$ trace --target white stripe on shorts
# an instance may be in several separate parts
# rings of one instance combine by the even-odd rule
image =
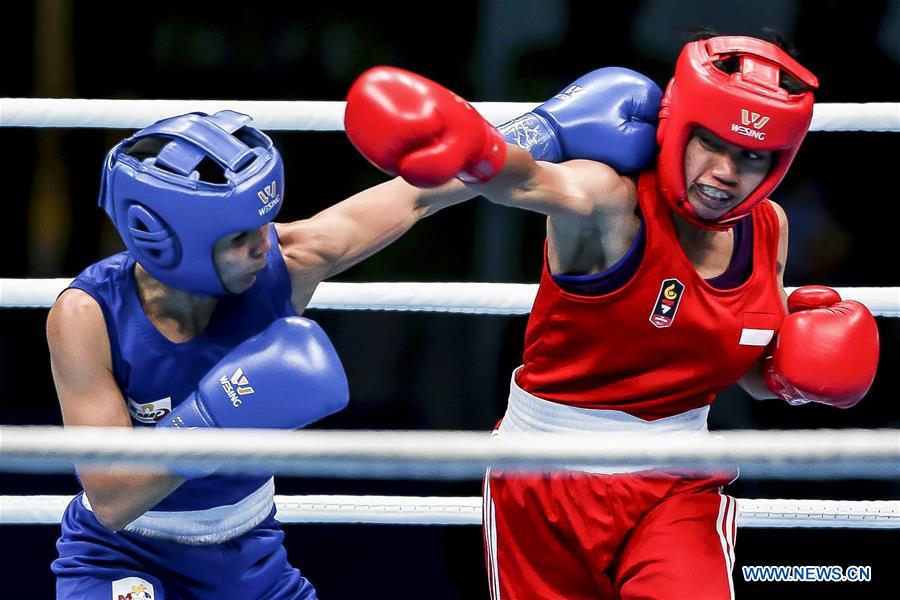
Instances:
[[[732,577],[732,573],[734,561],[734,521],[736,506],[736,502],[734,498],[724,494],[720,494],[720,505],[716,523],[716,529],[721,544],[729,587],[730,594],[730,598],[734,600],[734,591]]]
[[[488,574],[490,589],[491,600],[500,600],[500,587],[497,554],[496,523],[496,518],[495,507],[491,496],[490,485],[490,470],[488,469],[485,475],[483,506],[483,512],[484,534],[487,548],[488,558]]]

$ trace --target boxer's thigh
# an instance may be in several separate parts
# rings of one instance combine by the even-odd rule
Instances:
[[[486,563],[492,598],[496,600],[544,600],[548,598],[564,598],[571,600],[606,598],[612,593],[611,583],[605,569],[612,558],[611,551],[601,552],[600,547],[613,548],[617,545],[611,523],[600,523],[592,519],[604,519],[604,515],[590,509],[590,494],[583,481],[565,476],[554,475],[526,477],[490,477],[485,481],[484,498],[484,534]],[[592,559],[601,554],[608,555],[607,564]],[[590,524],[584,521],[586,513],[592,515]]]
[[[675,494],[665,499],[645,516],[631,534],[620,553],[615,582],[623,600],[632,600],[656,598],[701,600],[733,598],[732,576],[737,508],[735,499],[712,488],[701,492]]]

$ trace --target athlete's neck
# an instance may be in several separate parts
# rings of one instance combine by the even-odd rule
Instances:
[[[678,241],[685,255],[700,275],[706,279],[716,277],[724,273],[728,266],[734,253],[734,233],[733,229],[722,231],[708,229],[695,226],[678,215],[673,213],[673,222]]]
[[[166,337],[193,337],[203,331],[208,323],[218,300],[214,297],[199,296],[167,286],[155,278],[138,263],[135,263],[135,278],[138,294],[143,308],[148,317]]]
[[[677,237],[680,243],[685,250],[692,248],[700,248],[713,246],[725,239],[731,240],[733,237],[733,229],[722,231],[700,227],[689,222],[678,214],[673,212],[673,222]]]

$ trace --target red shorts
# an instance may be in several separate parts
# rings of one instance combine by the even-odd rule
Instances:
[[[636,474],[599,475],[565,472],[545,475],[488,475],[484,487],[484,532],[486,560],[492,600],[559,599],[573,600],[607,598],[635,600],[656,598],[692,600],[734,598],[731,577],[736,529],[736,499],[721,493],[721,486],[731,478],[687,479],[671,475],[648,476]]]

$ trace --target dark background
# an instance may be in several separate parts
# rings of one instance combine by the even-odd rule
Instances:
[[[42,0],[5,5],[0,97],[341,100],[354,78],[370,65],[391,64],[423,73],[475,101],[536,101],[548,98],[581,74],[600,66],[619,65],[637,69],[664,85],[671,73],[684,27],[710,26],[724,33],[759,34],[768,26],[797,43],[803,61],[822,81],[818,102],[900,101],[900,2],[649,0],[630,3],[474,0],[439,3],[284,3],[159,2],[139,4]],[[520,361],[526,317],[312,311],[308,313],[330,333],[347,367],[353,393],[350,408],[318,425],[324,428],[489,429],[504,411],[509,373]],[[897,137],[889,133],[812,133],[776,197],[792,221],[787,285],[898,286],[895,222],[883,216],[897,200]],[[71,277],[89,264],[120,249],[120,243],[95,202],[102,155],[126,130],[1,128],[3,161],[2,277]],[[315,583],[322,598],[488,598],[478,527],[287,525],[287,546],[291,560]],[[448,210],[424,222],[391,247],[337,278],[341,281],[538,281],[544,219],[477,200]],[[742,529],[738,537],[735,584],[738,597],[811,595],[893,597],[900,588],[894,565],[900,534],[891,531]],[[755,402],[737,388],[723,393],[710,414],[713,429],[898,427],[898,320],[878,318],[883,357],[873,390],[861,404],[845,412],[819,406],[792,408],[775,401]],[[302,219],[385,178],[359,156],[341,133],[274,132],[287,167],[287,202],[278,220]],[[60,424],[43,331],[46,310],[0,310],[0,424]],[[5,598],[52,598],[53,581],[49,569],[59,528],[51,526],[0,526],[0,595]],[[779,482],[740,480],[729,491],[737,497],[864,499],[900,499],[897,481]],[[280,478],[277,493],[478,495],[479,483],[329,481]],[[744,584],[740,565],[872,565],[871,584]],[[2,475],[1,494],[76,493],[73,477]]]

